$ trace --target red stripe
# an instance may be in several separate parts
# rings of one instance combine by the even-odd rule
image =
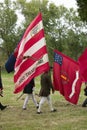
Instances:
[[[49,70],[50,66],[49,67],[49,62],[46,62],[46,63],[36,68],[35,77],[42,73],[43,72]]]
[[[21,55],[23,55],[23,53],[24,53],[28,50],[30,50],[28,49],[32,46],[42,38],[44,37],[44,30],[41,30],[41,31],[34,36],[34,37],[27,41],[27,42],[24,47],[23,51]],[[21,59],[19,58],[22,56],[19,56],[17,61],[16,62],[15,67],[19,65],[21,63]]]
[[[17,80],[26,69],[32,66],[35,62],[34,60],[28,59],[23,63],[22,63],[17,73],[16,74],[15,76],[14,74],[14,80],[16,83]],[[33,57],[37,57],[39,60],[40,56],[39,55],[42,51],[43,50],[43,56],[46,52],[44,48],[46,47],[43,48],[43,49],[39,50],[39,53],[38,51],[36,55],[33,55]],[[42,57],[42,54],[41,55]]]
[[[27,59],[26,61],[22,63],[17,73],[16,74],[15,76],[14,74],[14,81],[16,82],[19,76],[28,68],[32,66],[35,62],[35,61],[31,59]],[[47,53],[46,46],[45,46],[40,49],[35,53],[33,53],[35,54],[31,56],[34,57],[38,59],[43,55]]]
[[[33,37],[27,41],[24,47],[24,52],[25,52],[32,46],[37,42],[44,37],[44,30],[43,29],[38,32],[40,33],[38,33]]]
[[[14,93],[17,93],[23,90],[26,85],[28,84],[31,79],[39,75],[45,71],[49,70],[49,63],[48,62],[46,63],[45,64],[40,66],[39,68],[38,66],[35,72],[35,73],[32,74],[28,79],[15,89]]]
[[[31,23],[27,28],[24,34],[23,38],[24,38],[28,35],[28,31],[29,33],[31,29],[32,30],[33,27],[37,25],[41,20],[42,22],[42,17],[40,12],[37,16]]]

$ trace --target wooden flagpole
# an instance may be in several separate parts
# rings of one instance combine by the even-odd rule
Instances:
[[[0,66],[0,79],[1,77],[1,64]],[[3,97],[2,92],[1,90],[0,95],[2,97]]]

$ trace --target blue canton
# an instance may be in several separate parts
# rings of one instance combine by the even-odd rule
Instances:
[[[57,64],[62,65],[63,57],[60,55],[56,53],[54,53],[54,62],[59,63]]]

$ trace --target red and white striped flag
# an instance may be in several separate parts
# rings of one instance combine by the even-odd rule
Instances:
[[[49,70],[49,64],[48,55],[47,51],[45,38],[44,34],[44,30],[42,20],[42,16],[40,12],[36,17],[31,23],[26,30],[20,43],[19,43],[20,45],[18,47],[18,54],[16,59],[15,68],[14,78],[15,88],[14,93],[17,93],[23,90],[25,86],[25,85],[29,83],[31,79],[39,75],[45,71]]]

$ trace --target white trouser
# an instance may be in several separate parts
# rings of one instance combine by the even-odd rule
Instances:
[[[41,108],[44,102],[47,101],[48,101],[49,107],[50,105],[50,110],[53,111],[53,108],[50,95],[46,97],[41,97],[41,99],[39,103],[38,113],[39,112],[41,112]]]
[[[31,97],[32,99],[32,100],[37,108],[38,104],[34,96],[34,94],[27,94],[27,95],[24,101],[23,108],[26,108],[28,102]]]

